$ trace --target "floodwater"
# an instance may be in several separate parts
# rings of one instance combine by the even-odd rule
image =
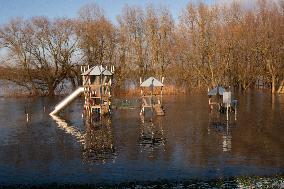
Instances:
[[[255,92],[246,94],[237,96],[239,108],[236,115],[232,112],[227,123],[224,115],[215,112],[210,113],[208,109],[208,100],[206,95],[168,96],[164,98],[166,113],[163,117],[152,117],[151,113],[147,113],[144,118],[139,116],[139,109],[115,109],[111,117],[87,121],[82,118],[82,100],[78,99],[56,118],[48,115],[52,108],[61,99],[35,98],[0,98],[0,184],[27,184],[62,183],[116,183],[134,181],[147,181],[168,180],[177,181],[185,179],[212,179],[221,177],[262,175],[269,176],[284,174],[284,96],[276,96],[272,98],[270,94]],[[29,113],[28,121],[25,113]]]

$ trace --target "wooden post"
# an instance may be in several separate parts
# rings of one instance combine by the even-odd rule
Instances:
[[[153,96],[154,84],[153,86],[154,79],[152,80],[151,93],[151,105],[152,115],[153,113]]]
[[[140,85],[141,90],[140,93],[141,91],[141,100],[142,102],[140,115],[144,114],[144,110],[143,99],[143,89]],[[140,83],[141,85],[141,77],[140,79]]]
[[[226,103],[226,116],[227,122],[229,119],[229,105],[230,104]]]
[[[237,107],[235,105],[235,122],[237,119]]]
[[[151,110],[153,113],[153,102],[152,104],[153,98],[153,91],[151,89],[151,97],[150,101],[151,105]]]
[[[101,64],[100,69],[100,115],[102,112],[102,91],[103,93],[102,84],[102,68],[103,68]]]
[[[160,96],[161,101],[161,105],[162,107],[163,95],[162,91],[163,87],[161,87]]]
[[[161,106],[163,103],[163,87],[161,87]],[[162,77],[162,84],[164,84],[164,77]]]

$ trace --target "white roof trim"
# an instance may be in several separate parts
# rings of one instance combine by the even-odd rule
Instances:
[[[98,76],[102,74],[102,75],[106,75],[109,76],[113,75],[110,71],[106,69],[101,66],[96,66],[92,67],[80,75],[91,75]]]
[[[141,87],[152,87],[150,86],[157,87],[163,87],[163,83],[155,78],[153,77],[149,77],[149,78],[145,80],[145,81],[140,84]]]
[[[222,95],[223,95],[224,92],[226,92],[225,88],[219,86],[214,88],[208,92],[208,96],[216,96],[217,94]]]

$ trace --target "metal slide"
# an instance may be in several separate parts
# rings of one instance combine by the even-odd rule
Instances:
[[[70,103],[84,91],[84,87],[80,87],[78,88],[63,100],[55,106],[55,109],[49,114],[52,115],[56,114],[64,108]]]

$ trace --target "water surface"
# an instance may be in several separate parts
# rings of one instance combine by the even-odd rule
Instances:
[[[229,122],[225,122],[225,116],[214,112],[208,112],[207,95],[169,96],[164,98],[166,116],[152,118],[149,113],[144,117],[139,117],[139,109],[114,109],[112,116],[90,122],[82,119],[82,106],[83,100],[78,99],[56,118],[48,115],[52,108],[61,99],[35,98],[0,98],[0,183],[5,184],[54,183],[116,183],[134,181],[178,180],[195,178],[202,179],[236,176],[265,175],[284,174],[284,115],[284,96],[276,96],[272,98],[270,94],[253,92],[243,95],[237,95],[239,102],[239,108],[236,116],[231,113]],[[28,121],[25,113],[29,113],[29,121]]]

